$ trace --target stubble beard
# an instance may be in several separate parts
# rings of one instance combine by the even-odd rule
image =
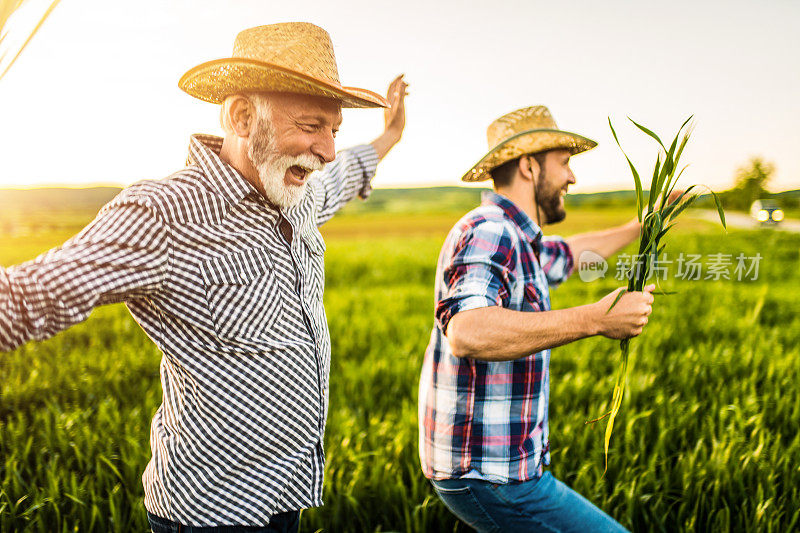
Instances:
[[[553,224],[561,221],[566,218],[566,213],[565,209],[561,204],[561,189],[553,186],[546,178],[544,170],[542,168],[536,186],[535,197],[538,207],[544,215],[544,219],[541,224]]]
[[[290,208],[296,206],[302,201],[309,183],[314,175],[309,173],[302,185],[291,185],[285,183],[284,178],[289,168],[296,165],[316,171],[322,170],[325,166],[319,159],[310,154],[302,154],[298,156],[281,155],[276,148],[275,132],[270,121],[259,111],[255,130],[250,138],[247,155],[251,163],[258,172],[260,181],[264,194],[269,201],[280,208]]]

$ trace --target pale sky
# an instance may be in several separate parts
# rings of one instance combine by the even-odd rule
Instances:
[[[176,87],[179,77],[194,64],[230,56],[236,32],[247,27],[285,21],[310,21],[325,28],[332,35],[342,83],[383,92],[393,77],[403,71],[410,86],[405,137],[380,166],[375,186],[459,185],[459,177],[489,150],[484,132],[492,119],[522,106],[547,104],[561,128],[598,140],[599,148],[573,158],[578,192],[632,188],[632,179],[608,129],[607,116],[616,122],[623,145],[642,167],[650,170],[656,153],[650,141],[624,121],[626,114],[669,138],[688,115],[695,114],[696,130],[683,159],[691,165],[681,182],[707,184],[720,191],[731,186],[735,169],[757,154],[776,164],[774,191],[800,187],[800,67],[800,2],[785,0],[758,2],[498,1],[250,0],[143,0],[135,2],[100,0],[63,0],[0,84],[0,186],[128,184],[141,179],[163,177],[183,167],[190,133],[220,133],[217,106],[193,99]],[[381,110],[346,110],[337,149],[372,140],[382,130]]]

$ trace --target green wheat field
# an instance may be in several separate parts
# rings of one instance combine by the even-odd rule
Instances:
[[[650,323],[642,336],[632,342],[633,367],[609,451],[608,471],[603,475],[603,424],[584,424],[608,410],[619,356],[618,342],[596,337],[553,350],[551,408],[552,472],[633,531],[792,531],[800,526],[800,235],[769,230],[724,232],[718,225],[688,220],[681,223],[670,242],[668,252],[762,256],[757,280],[681,281],[671,273],[662,288],[678,293],[657,297]],[[433,282],[437,255],[447,230],[469,206],[447,201],[442,209],[418,209],[416,203],[375,203],[375,210],[354,206],[325,226],[327,275],[325,299],[333,342],[324,507],[303,512],[302,531],[466,531],[437,499],[418,464],[416,407],[418,376],[433,320]],[[147,531],[140,476],[149,458],[149,422],[161,399],[158,353],[121,304],[98,309],[88,321],[45,342],[35,342],[0,356],[0,532]],[[7,266],[32,257],[69,237],[94,216],[89,207],[58,211],[34,207],[0,210],[0,265]],[[623,222],[634,215],[634,208],[581,207],[570,210],[566,222],[546,229],[546,233],[564,235]],[[576,276],[551,294],[555,309],[592,302],[623,283],[613,279],[613,266],[606,279],[585,283]],[[18,230],[20,217],[30,222],[24,231]]]

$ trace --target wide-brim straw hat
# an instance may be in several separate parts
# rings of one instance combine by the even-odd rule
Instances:
[[[490,149],[461,179],[468,182],[482,181],[491,178],[491,170],[507,162],[524,155],[537,153],[555,149],[568,149],[573,155],[593,148],[597,145],[595,141],[574,133],[558,129],[555,121],[546,106],[533,106],[516,110],[500,117],[490,124],[487,130],[487,138]]]
[[[190,95],[208,102],[221,104],[227,96],[252,91],[286,92],[327,97],[340,101],[342,106],[354,108],[388,107],[388,103],[382,96],[369,90],[342,86],[339,81],[338,71],[330,35],[323,29],[311,23],[295,22],[274,24],[246,29],[238,34],[235,40],[232,57],[208,61],[192,68],[180,78],[179,87]]]

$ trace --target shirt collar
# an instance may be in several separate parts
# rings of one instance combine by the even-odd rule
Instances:
[[[237,204],[249,195],[257,193],[256,189],[234,168],[219,156],[223,141],[223,138],[217,136],[201,134],[194,134],[190,138],[189,154],[187,160],[187,166],[195,165],[201,168],[208,183],[214,191],[231,203]]]
[[[487,191],[482,192],[482,205],[495,205],[502,209],[506,217],[512,220],[528,241],[532,243],[537,242],[542,238],[542,230],[530,217],[508,198],[495,192]]]

